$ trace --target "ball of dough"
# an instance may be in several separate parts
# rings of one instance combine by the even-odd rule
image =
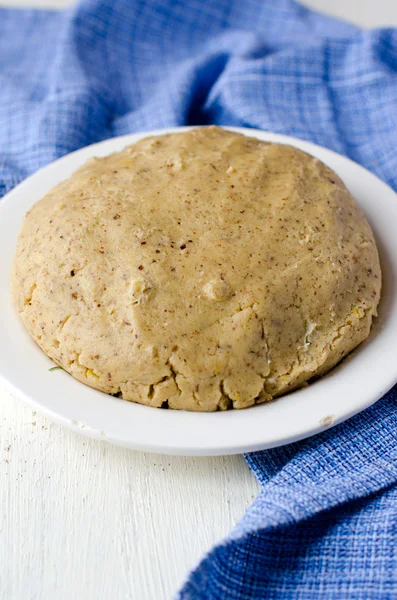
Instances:
[[[146,138],[116,154],[91,160],[70,177],[47,194],[26,216],[19,238],[12,279],[16,307],[29,333],[47,355],[82,383],[124,399],[153,406],[200,411],[248,407],[277,397],[328,371],[368,336],[380,296],[381,274],[375,241],[368,223],[342,181],[319,160],[291,146],[264,142],[212,126],[175,134]]]

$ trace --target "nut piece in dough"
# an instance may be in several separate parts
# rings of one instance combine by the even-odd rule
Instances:
[[[231,286],[225,280],[221,278],[216,279],[212,279],[211,281],[204,285],[203,290],[204,294],[211,300],[218,301],[223,301],[228,299],[233,293]]]

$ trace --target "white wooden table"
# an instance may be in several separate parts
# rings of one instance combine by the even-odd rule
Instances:
[[[138,453],[90,440],[61,428],[27,408],[5,387],[0,384],[0,600],[169,600],[182,582],[187,572],[214,543],[228,533],[257,495],[258,486],[241,456],[218,458],[181,458]],[[364,26],[392,24],[397,25],[397,1],[389,0],[306,0],[306,4],[356,21]],[[63,6],[68,0],[0,0],[0,4],[9,5]]]

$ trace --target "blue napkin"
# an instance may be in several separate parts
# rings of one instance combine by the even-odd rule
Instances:
[[[119,134],[185,124],[238,125],[265,129],[306,139],[340,152],[362,164],[397,189],[397,31],[390,29],[367,31],[316,14],[289,0],[85,0],[65,12],[0,10],[0,193],[4,193],[42,165],[79,147]],[[245,458],[261,484],[261,494],[229,537],[212,550],[189,576],[178,596],[180,600],[311,599],[383,600],[397,598],[397,387],[370,409],[320,436],[282,448],[249,455]]]

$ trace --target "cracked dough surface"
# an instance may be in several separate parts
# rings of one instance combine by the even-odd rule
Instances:
[[[15,305],[30,335],[53,360],[80,381],[102,391],[151,406],[202,411],[248,407],[287,392],[328,371],[368,336],[380,295],[381,275],[376,245],[370,227],[342,181],[320,161],[292,147],[262,141],[209,126],[178,134],[150,137],[105,158],[91,159],[67,180],[53,189],[28,213],[20,233],[12,278]]]

